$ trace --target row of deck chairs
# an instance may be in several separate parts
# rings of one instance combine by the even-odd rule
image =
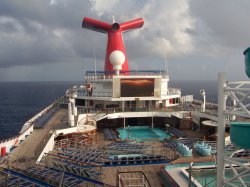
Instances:
[[[20,187],[42,187],[39,185],[34,183],[26,178],[26,179],[12,175],[6,174],[6,178],[0,178],[0,186],[6,187],[4,186],[10,187],[14,187],[18,185]]]
[[[43,114],[32,123],[34,123],[34,127],[37,128],[43,128],[55,113],[56,113],[57,109],[55,108],[53,109],[52,109],[48,111]]]
[[[124,156],[120,158],[117,156],[113,156],[115,157],[111,160],[104,163],[104,166],[123,165],[140,165],[149,164],[166,163],[171,161],[167,158],[160,155],[145,155],[139,156],[139,155],[137,156]]]
[[[94,171],[90,169],[79,166],[80,165],[66,163],[62,164],[54,162],[53,161],[53,166],[57,169],[62,170],[60,171],[64,171],[80,176],[85,177],[90,179],[99,180],[100,178],[101,173],[99,172]]]
[[[74,163],[80,163],[85,164],[83,163],[90,164],[97,164],[101,162],[101,160],[104,156],[104,152],[100,150],[94,149],[88,149],[82,150],[80,149],[72,150],[64,148],[65,149],[61,149],[60,152],[56,153],[59,155],[57,156],[62,156],[60,159],[65,162]]]
[[[179,142],[187,146],[191,149],[193,148],[195,143],[201,140],[198,138],[186,137],[188,138],[178,139],[178,143]]]
[[[163,143],[165,148],[173,149],[177,149],[178,147],[178,142],[176,141],[168,142],[164,141],[161,143]]]
[[[109,129],[104,129],[103,131],[105,139],[111,141],[115,141],[117,139],[117,135],[116,134],[113,130]]]
[[[75,149],[61,148],[59,149],[58,150],[58,155],[63,156],[69,156],[74,153]]]
[[[148,146],[139,144],[128,143],[124,142],[113,142],[107,145],[108,150],[120,151],[133,152],[141,152],[145,149],[149,147]]]
[[[196,138],[187,137],[189,138],[185,138],[176,140],[172,140],[166,139],[162,142],[166,148],[175,149],[179,148],[178,147],[178,143],[181,143],[185,145],[191,149],[193,149],[194,145],[197,141],[200,141],[200,139]]]
[[[78,186],[80,184],[84,182],[84,180],[82,180],[78,177],[70,174],[66,172],[63,173],[62,171],[50,168],[39,168],[31,167],[33,168],[29,168],[24,171],[24,174],[28,174],[28,176],[31,176],[42,181],[50,181],[54,184],[52,185],[57,185],[59,186],[62,180],[62,182],[63,186],[68,187]]]

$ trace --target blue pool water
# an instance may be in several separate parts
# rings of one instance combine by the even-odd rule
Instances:
[[[134,126],[132,127],[126,127],[125,129],[123,128],[118,129],[119,134],[119,138],[122,140],[134,140],[138,142],[153,141],[161,141],[165,138],[167,138],[171,137],[171,135],[157,128],[153,128],[146,126]]]

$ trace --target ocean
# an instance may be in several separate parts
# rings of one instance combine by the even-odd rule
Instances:
[[[182,95],[193,95],[195,99],[202,100],[202,98],[200,94],[200,90],[203,89],[205,90],[206,94],[206,101],[208,102],[217,103],[218,98],[217,97],[218,89],[218,85],[217,81],[205,81],[193,80],[195,81],[187,80],[175,80],[171,81],[170,79],[169,86],[169,87],[180,88],[182,92]]]
[[[0,140],[8,138],[18,134],[22,127],[25,122],[44,108],[49,105],[54,101],[64,95],[67,89],[80,84],[80,82],[0,82],[0,136]],[[206,92],[206,97],[208,102],[217,102],[217,81],[170,81],[169,87],[181,88],[182,95],[194,95],[194,98],[201,100],[199,90],[203,88]]]
[[[49,105],[54,101],[64,95],[66,90],[72,86],[80,84],[80,82],[0,82],[0,128],[0,140],[8,138],[18,134],[22,127],[24,123],[36,114],[40,112],[44,108]]]

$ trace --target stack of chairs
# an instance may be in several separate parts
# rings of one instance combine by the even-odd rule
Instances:
[[[197,141],[201,141],[199,140],[201,139],[197,138],[187,137],[189,138],[180,139],[177,141],[189,147],[190,149],[194,147],[194,145]]]
[[[208,144],[203,141],[201,142],[197,142],[194,146],[195,150],[199,153],[204,156],[208,156],[211,155],[211,151],[212,149],[211,145]]]
[[[178,147],[178,143],[179,142],[175,141],[170,142],[166,141],[161,142],[164,144],[165,148],[174,149],[176,150]]]
[[[185,145],[182,143],[178,143],[178,150],[181,155],[186,157],[187,156],[192,156],[192,149],[191,149],[186,145]]]
[[[185,138],[176,140],[163,139],[165,140],[162,142],[166,148],[174,149],[176,150],[179,146],[179,144],[182,144],[186,146],[190,149],[193,149],[194,145],[197,141],[200,141],[200,139],[196,138],[187,137],[189,138]]]

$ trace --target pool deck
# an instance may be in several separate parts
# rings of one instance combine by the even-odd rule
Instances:
[[[34,129],[33,133],[20,145],[15,149],[8,156],[8,161],[5,165],[9,164],[10,165],[21,168],[29,166],[33,162],[33,166],[38,156],[37,154],[43,147],[48,139],[48,136],[51,130],[63,128],[68,127],[67,122],[67,109],[59,109],[55,114],[48,122],[43,129]],[[116,182],[116,177],[119,172],[138,171],[142,171],[145,175],[149,181],[152,187],[160,187],[165,185],[160,175],[161,169],[167,164],[152,164],[148,165],[130,166],[102,167],[102,177],[101,175],[102,182],[115,186],[117,181]],[[182,157],[175,160],[170,164],[188,163],[193,162],[210,162],[215,160],[213,156],[204,157],[194,156],[192,157]],[[114,141],[105,141],[104,135],[101,130],[98,129],[95,137],[91,146],[92,146],[98,149]],[[169,174],[176,177],[175,178],[180,186],[187,186],[187,181],[180,172],[181,170],[173,169],[168,171]],[[140,144],[152,146],[155,149],[151,151],[155,154],[163,154],[163,150],[164,146],[161,142],[143,142]]]

